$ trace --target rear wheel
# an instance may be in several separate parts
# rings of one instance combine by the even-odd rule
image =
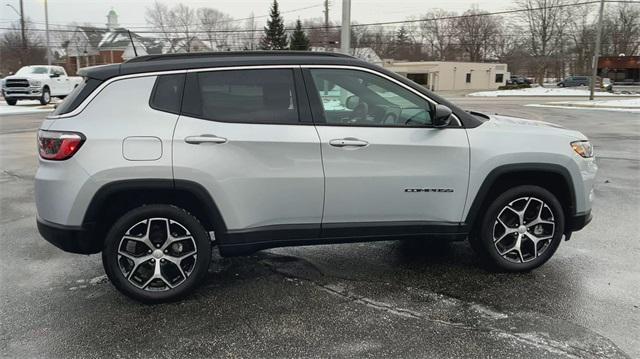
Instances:
[[[512,188],[496,198],[489,206],[483,218],[477,235],[471,238],[473,248],[490,264],[500,269],[515,272],[531,270],[543,264],[550,259],[560,244],[564,230],[564,215],[561,204],[553,194],[545,189],[537,186],[525,185]]]
[[[131,298],[147,303],[155,303],[175,300],[193,291],[202,281],[206,275],[211,257],[211,242],[207,232],[195,217],[180,208],[168,205],[148,205],[130,211],[120,218],[113,226],[107,236],[102,254],[104,268],[109,278],[116,288]]]

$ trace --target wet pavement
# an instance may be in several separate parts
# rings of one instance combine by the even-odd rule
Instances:
[[[469,357],[504,357],[613,358],[640,357],[640,191],[640,114],[599,111],[524,107],[528,99],[487,99],[469,98],[456,100],[466,108],[549,121],[577,129],[589,136],[595,146],[600,170],[597,182],[593,222],[567,242],[563,242],[554,257],[544,266],[528,274],[490,273],[479,264],[466,242],[448,244],[429,241],[395,241],[274,249],[239,258],[218,258],[213,262],[205,285],[189,298],[177,303],[149,306],[136,303],[119,294],[104,277],[99,255],[83,256],[64,253],[41,239],[36,231],[32,181],[35,171],[35,128],[42,115],[0,116],[0,275],[0,356],[5,357],[285,357]]]

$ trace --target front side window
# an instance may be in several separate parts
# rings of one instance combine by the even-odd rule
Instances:
[[[372,126],[431,126],[433,107],[426,100],[401,86],[379,76],[363,71],[340,69],[311,69],[311,74],[324,111],[324,123],[331,125]]]
[[[292,69],[258,69],[256,70],[228,70],[190,73],[187,77],[182,112],[188,115],[215,121],[228,122],[273,124],[293,124],[298,123],[297,102]]]

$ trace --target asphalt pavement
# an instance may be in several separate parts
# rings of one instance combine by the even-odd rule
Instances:
[[[466,242],[446,244],[429,241],[395,241],[274,249],[239,258],[215,258],[205,285],[187,299],[177,303],[149,306],[126,299],[106,280],[99,255],[81,256],[62,252],[40,238],[35,225],[33,178],[36,170],[35,131],[44,114],[0,116],[0,357],[167,357],[401,357],[474,358],[482,357],[529,358],[640,358],[640,154],[640,114],[618,112],[526,107],[522,105],[555,99],[461,98],[453,100],[465,108],[552,122],[582,131],[593,141],[600,170],[595,187],[594,222],[562,244],[553,258],[545,266],[526,274],[491,273],[482,267]]]

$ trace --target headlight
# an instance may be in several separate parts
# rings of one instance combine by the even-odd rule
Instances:
[[[39,86],[43,83],[41,81],[35,80],[30,80],[29,82],[31,86]]]
[[[571,142],[571,145],[574,151],[579,155],[584,158],[589,158],[593,157],[594,153],[593,152],[593,148],[589,141],[585,140],[581,140],[583,141],[577,141]]]

